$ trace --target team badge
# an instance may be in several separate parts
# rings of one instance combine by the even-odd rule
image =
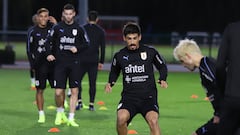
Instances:
[[[142,60],[146,60],[147,58],[147,53],[146,52],[142,52],[140,53],[141,57]]]
[[[72,32],[72,33],[75,37],[77,34],[77,29],[73,29]]]

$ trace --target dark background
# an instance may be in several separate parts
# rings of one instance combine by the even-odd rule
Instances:
[[[143,32],[148,33],[148,32],[155,33],[167,32],[176,31],[180,32],[193,31],[220,32],[222,32],[227,24],[236,21],[240,20],[240,0],[146,0],[89,0],[89,10],[97,10],[100,15],[110,15],[133,16],[138,16],[141,27]],[[67,3],[71,3],[75,5],[78,10],[78,0],[8,0],[9,6],[8,30],[26,30],[31,24],[31,16],[36,12],[38,8],[45,7],[50,10],[50,14],[54,16],[59,20],[60,20],[61,13],[63,5]],[[0,21],[1,26],[0,27],[2,30],[2,18],[1,16]],[[2,8],[2,0],[1,0],[0,5]],[[2,17],[2,9],[0,13]]]

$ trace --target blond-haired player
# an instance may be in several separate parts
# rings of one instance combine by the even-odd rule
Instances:
[[[193,71],[197,68],[199,69],[201,81],[202,86],[205,88],[207,97],[211,103],[214,110],[214,113],[212,118],[206,123],[197,129],[192,135],[215,135],[217,130],[217,126],[220,120],[219,116],[220,106],[220,101],[222,98],[222,94],[219,90],[216,84],[215,69],[215,60],[211,58],[204,56],[196,42],[193,40],[187,39],[183,39],[185,40],[180,40],[178,44],[174,49],[173,54],[175,59],[179,61],[184,67],[191,71]]]

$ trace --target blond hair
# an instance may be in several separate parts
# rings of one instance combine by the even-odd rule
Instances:
[[[49,10],[46,8],[41,8],[37,10],[37,11],[38,16],[40,13],[45,12],[49,13]]]
[[[174,48],[173,53],[175,59],[178,60],[180,60],[178,59],[186,54],[186,53],[191,54],[195,53],[202,54],[200,49],[196,42],[193,40],[187,39],[183,39],[185,40],[180,40],[177,46]]]

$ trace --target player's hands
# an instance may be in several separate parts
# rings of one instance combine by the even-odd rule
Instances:
[[[110,83],[107,83],[105,86],[105,92],[108,93],[112,92],[112,88]]]
[[[70,51],[73,53],[77,53],[77,48],[74,46],[70,48]]]
[[[103,64],[102,63],[98,63],[98,70],[102,70],[103,68]]]
[[[168,87],[168,83],[166,81],[162,80],[158,80],[158,82],[162,88],[167,88]]]
[[[55,59],[56,58],[52,55],[48,55],[47,58],[48,61],[54,61]]]
[[[33,72],[35,72],[35,69],[32,67],[29,69]]]
[[[220,118],[218,116],[214,116],[213,119],[213,123],[219,123],[220,122]]]
[[[49,21],[54,24],[58,24],[57,23],[56,19],[52,16],[49,16]]]

